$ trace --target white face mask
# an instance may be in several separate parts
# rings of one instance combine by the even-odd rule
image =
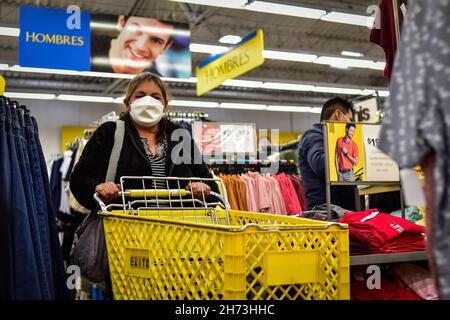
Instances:
[[[163,115],[164,105],[158,100],[149,96],[145,96],[134,101],[130,105],[131,109],[130,114],[134,121],[140,125],[146,127],[151,127],[155,125],[159,122]]]

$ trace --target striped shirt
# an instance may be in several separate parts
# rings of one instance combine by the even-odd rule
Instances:
[[[153,154],[150,149],[147,139],[140,137],[143,144],[147,157],[151,163],[152,176],[159,177],[166,177],[166,159],[167,143],[166,139],[158,143],[156,149],[156,154]],[[155,188],[155,183],[157,189],[168,189],[167,185],[166,180],[154,180],[151,187]]]

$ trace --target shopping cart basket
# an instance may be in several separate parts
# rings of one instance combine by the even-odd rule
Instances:
[[[99,214],[103,220],[114,299],[330,299],[349,299],[349,249],[348,230],[346,225],[278,215],[231,210],[226,198],[212,192],[219,202],[208,203],[204,193],[202,201],[193,198],[192,193],[181,188],[169,190],[169,181],[180,186],[180,182],[215,181],[224,189],[222,179],[139,177],[121,177],[122,204],[111,204],[107,206],[95,195],[101,207]],[[123,190],[124,180],[142,180],[143,189]],[[148,183],[159,179],[167,181],[167,190],[145,188]]]

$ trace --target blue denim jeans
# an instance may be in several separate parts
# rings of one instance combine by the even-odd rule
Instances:
[[[8,141],[6,129],[6,108],[4,99],[0,99],[0,258],[0,300],[12,299],[14,295],[14,285],[13,281],[14,277],[13,268],[13,250],[12,245],[13,241],[11,231],[11,215],[13,214],[11,206],[11,188],[10,188],[12,179],[8,148]]]
[[[48,209],[45,194],[43,178],[42,179],[41,165],[38,150],[35,139],[34,128],[30,116],[26,115],[24,118],[25,122],[25,126],[24,131],[26,139],[26,148],[29,158],[31,178],[32,183],[36,208],[40,242],[42,251],[44,265],[44,269],[46,273],[46,278],[50,296],[49,299],[54,299],[52,268],[52,264],[48,226]]]
[[[65,271],[64,263],[61,246],[60,244],[52,200],[52,195],[50,191],[49,179],[45,159],[40,141],[37,123],[34,117],[30,117],[31,124],[33,127],[34,139],[40,163],[41,176],[43,179],[43,187],[42,191],[44,194],[47,207],[48,228],[51,254],[52,260],[52,270],[54,294],[54,298],[60,300],[70,299],[70,293],[67,287],[66,280],[67,282],[67,275]]]
[[[9,189],[11,192],[10,204],[11,212],[11,225],[12,241],[11,246],[13,254],[14,267],[13,276],[14,290],[12,299],[42,299],[42,291],[40,283],[40,272],[36,262],[38,258],[35,251],[36,246],[33,242],[33,234],[35,231],[35,225],[33,227],[27,200],[27,194],[23,182],[26,178],[22,176],[22,172],[20,164],[23,159],[21,146],[16,142],[15,131],[17,131],[17,122],[15,118],[13,120],[13,110],[6,106],[6,124],[8,143],[8,151],[10,167],[11,182]]]

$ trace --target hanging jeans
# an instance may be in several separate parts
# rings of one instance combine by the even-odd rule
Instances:
[[[33,189],[33,194],[35,198],[36,209],[38,226],[39,230],[38,236],[39,235],[43,258],[45,273],[50,295],[49,300],[54,298],[53,284],[52,265],[50,247],[50,240],[48,227],[49,223],[48,218],[48,209],[45,194],[44,184],[40,167],[41,167],[38,149],[35,140],[34,128],[29,115],[25,115],[24,120],[25,127],[23,131],[25,134],[26,149],[24,154],[28,154],[29,158],[30,171],[31,175],[31,182]]]
[[[13,287],[14,289],[13,259],[13,255],[11,227],[11,222],[13,211],[11,207],[11,200],[12,196],[10,187],[12,183],[12,179],[8,148],[8,138],[6,129],[6,108],[4,99],[0,99],[0,258],[0,300],[8,300],[14,297]]]
[[[61,245],[60,244],[52,200],[50,189],[49,180],[45,159],[40,142],[37,123],[34,117],[30,117],[31,126],[33,127],[34,136],[34,140],[39,158],[40,163],[41,175],[43,179],[43,187],[42,192],[44,192],[47,208],[48,226],[50,246],[52,261],[52,267],[53,283],[55,299],[70,299],[70,293],[67,286],[67,275],[65,271]]]
[[[26,178],[22,178],[21,168],[19,164],[23,159],[17,155],[22,154],[22,150],[18,150],[18,144],[15,140],[15,134],[18,124],[12,117],[12,110],[6,106],[6,121],[11,179],[9,189],[11,192],[10,204],[11,214],[11,225],[12,241],[11,245],[13,253],[14,269],[13,273],[14,289],[13,299],[42,299],[40,280],[41,273],[36,262],[38,257],[35,252],[35,245],[33,242],[33,232],[35,232],[29,216],[29,211],[27,203],[27,197],[23,182]]]

